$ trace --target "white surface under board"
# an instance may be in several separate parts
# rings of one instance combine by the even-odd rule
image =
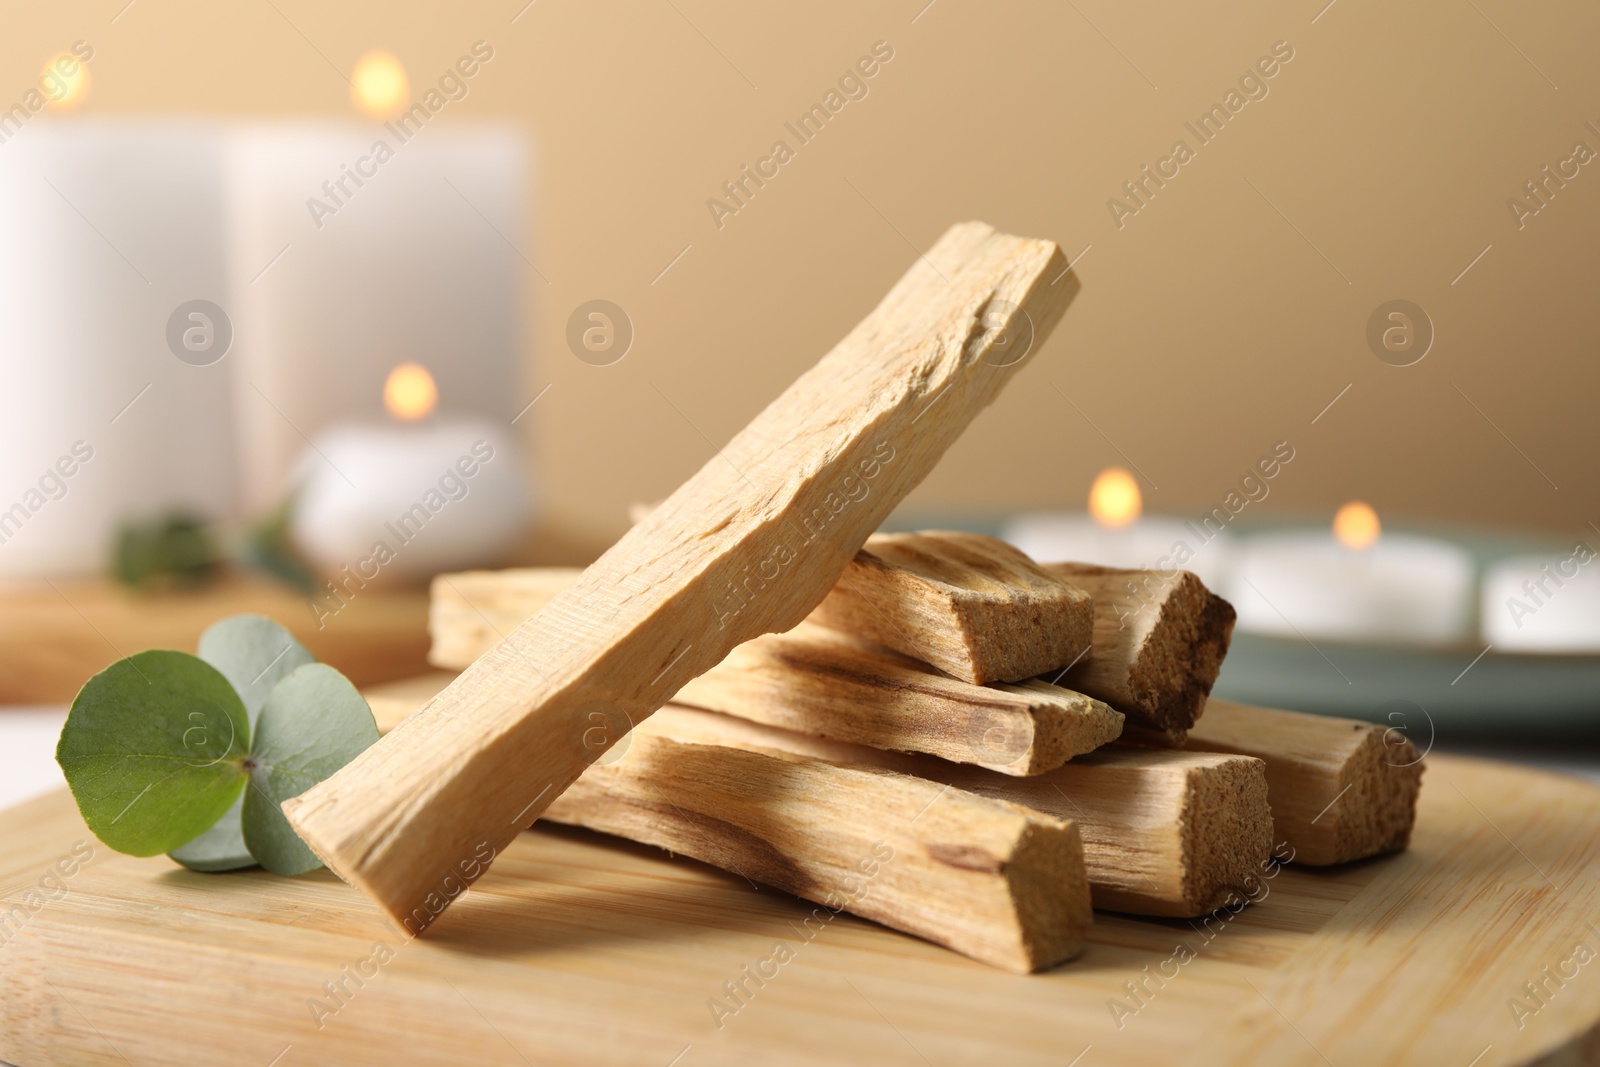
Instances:
[[[54,758],[57,740],[67,713],[65,707],[0,707],[0,811],[29,799],[65,787],[65,780]]]

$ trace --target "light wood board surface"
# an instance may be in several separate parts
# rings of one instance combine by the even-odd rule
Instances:
[[[807,940],[796,929],[813,905],[688,860],[582,831],[543,827],[519,835],[479,883],[420,940],[402,943],[375,905],[325,871],[289,880],[257,871],[208,876],[103,849],[65,881],[67,893],[27,913],[19,929],[0,929],[0,1057],[20,1065],[299,1064],[791,1064],[1244,1064],[1297,1065],[1582,1063],[1600,1060],[1600,959],[1572,971],[1575,945],[1600,946],[1600,789],[1574,780],[1459,758],[1431,757],[1411,851],[1336,869],[1282,869],[1265,899],[1203,933],[1184,921],[1140,920],[1099,913],[1081,958],[1042,975],[1016,976],[844,914]],[[0,893],[11,907],[87,834],[65,791],[7,812],[0,822]],[[781,940],[794,954],[719,1030],[706,1001],[771,955]],[[380,942],[394,950],[319,1030],[307,1001],[369,960]],[[1118,1026],[1109,1004],[1134,1005],[1124,986],[1159,968],[1184,941],[1195,955]],[[1546,981],[1543,1007],[1527,999],[1523,983]],[[1538,1010],[1515,1021],[1512,1000]],[[1562,987],[1541,974],[1569,973]]]

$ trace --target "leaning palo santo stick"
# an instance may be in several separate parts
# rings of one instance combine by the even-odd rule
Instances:
[[[1423,770],[1422,757],[1400,729],[1358,721],[1250,707],[1211,698],[1201,721],[1190,730],[1186,748],[1246,754],[1264,760],[1276,840],[1287,843],[1296,861],[1312,865],[1330,865],[1405,849],[1413,826]]]
[[[954,226],[919,260],[864,321],[548,606],[475,664],[418,714],[325,781],[283,805],[297,832],[332,870],[374,899],[397,922],[448,905],[463,862],[483,845],[502,846],[567,788],[589,764],[690,679],[718,663],[734,646],[759,634],[790,629],[817,605],[869,535],[1024,362],[1015,352],[1027,326],[1041,340],[1053,328],[1075,289],[1055,244],[1003,235],[978,222]]]
[[[986,963],[1017,972],[1037,971],[1079,954],[1092,915],[1079,833],[1071,821],[876,768],[846,767],[794,754],[729,746],[710,714],[668,706],[634,731],[622,756],[590,767],[544,814],[548,820],[578,825],[681,853],[825,905],[803,924],[809,931],[841,909],[941,944]],[[381,727],[389,729],[427,694],[379,691],[368,695]]]
[[[1192,572],[1119,569],[1076,563],[1049,563],[1043,569],[1085,590],[1094,601],[1093,653],[1061,674],[1045,675],[1049,680],[1107,702],[1128,717],[1128,725],[1170,735],[1170,740],[1181,741],[1182,731],[1191,727],[1201,713],[1227,651],[1235,619],[1233,605],[1209,592]]]
[[[1079,659],[1089,646],[1094,613],[1088,594],[1047,572],[1018,550],[997,538],[971,533],[928,531],[872,536],[850,564],[825,600],[809,615],[811,621],[893,649],[971,683],[1018,682]]]
[[[977,687],[886,649],[868,647],[841,634],[806,622],[785,634],[766,634],[735,648],[724,661],[685,685],[674,698],[677,702],[807,733],[890,750],[920,752],[1016,775],[1040,774],[1119,736],[1123,717],[1101,701],[1038,681]],[[434,641],[430,657],[438,666],[464,668],[493,643],[496,631],[513,629],[576,576],[576,571],[551,569],[441,575],[434,583],[429,619]]]

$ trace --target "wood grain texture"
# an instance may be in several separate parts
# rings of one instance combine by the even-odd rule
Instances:
[[[1197,917],[1231,902],[1241,903],[1259,890],[1260,875],[1271,859],[1272,825],[1263,761],[1224,753],[1193,753],[1112,746],[1078,758],[1050,773],[1021,779],[923,756],[902,755],[798,734],[720,715],[714,723],[703,723],[705,732],[740,747],[777,749],[843,764],[883,768],[1073,820],[1081,834],[1094,907],[1152,916]]]
[[[1247,756],[1115,746],[1100,749],[1038,777],[1016,778],[924,756],[910,756],[793,732],[742,719],[672,707],[667,723],[655,728],[677,740],[751,751],[775,751],[856,768],[874,768],[982,796],[1073,821],[1081,837],[1094,906],[1144,915],[1194,917],[1254,896],[1272,856],[1272,821],[1263,761]],[[389,730],[449,680],[436,674],[405,687],[386,687],[367,694],[381,729]],[[724,817],[732,818],[740,802],[732,797],[721,800]],[[694,793],[693,783],[682,781],[686,796]]]
[[[1174,741],[1199,718],[1226,654],[1236,616],[1232,605],[1211,593],[1194,574],[1111,568],[1079,563],[1049,563],[1043,569],[1086,590],[1094,602],[1093,653],[1054,681],[1103,700],[1126,715],[1129,726],[1165,734]]]
[[[336,774],[283,807],[294,827],[330,868],[378,902],[397,923],[425,924],[454,898],[445,885],[482,846],[503,847],[608,748],[691,678],[711,668],[744,639],[793,627],[818,603],[868,536],[1023,364],[1023,359],[993,357],[1028,322],[1038,347],[1074,293],[1061,252],[1053,243],[1001,235],[981,222],[954,226],[915,264],[868,317],[555,600],[465,672],[430,705]]]
[[[677,702],[803,733],[894,751],[920,752],[1021,777],[1043,773],[1118,737],[1123,717],[1101,701],[1036,680],[1017,685],[998,683],[979,687],[887,650],[869,646],[808,622],[783,635],[767,635],[736,647],[722,663],[685,685],[673,699]]]
[[[576,585],[583,572],[579,567],[538,567],[444,573],[434,577],[429,588],[428,627],[431,643],[427,659],[434,666],[458,672],[467,668],[533,617],[561,593]]]
[[[1019,682],[1081,659],[1088,651],[1094,612],[1087,593],[1042,569],[1019,550],[996,538],[964,532],[925,531],[872,535],[809,618],[813,622],[892,649],[970,683]]]
[[[1229,755],[1124,749],[1113,745],[1038,779],[1014,780],[978,776],[961,768],[946,776],[954,785],[1054,814],[1073,813],[1082,834],[1095,907],[1149,916],[1196,917],[1254,898],[1272,861],[1271,821],[1264,767],[1259,760]]]
[[[109,1067],[177,1063],[382,1067],[484,1063],[744,1065],[1004,1063],[1021,1067],[1214,1065],[1266,1067],[1384,1064],[1505,1065],[1595,1062],[1600,1013],[1594,960],[1558,987],[1549,979],[1581,942],[1595,949],[1594,916],[1600,913],[1600,789],[1569,778],[1434,754],[1409,851],[1344,867],[1279,869],[1265,898],[1222,921],[1186,923],[1097,914],[1085,952],[1070,964],[1030,976],[1014,975],[845,913],[809,932],[813,905],[683,857],[544,822],[503,850],[489,873],[421,939],[402,939],[376,907],[325,871],[289,879],[256,870],[216,876],[183,871],[167,860],[97,853],[48,900],[29,907],[26,893],[88,834],[64,789],[0,818],[0,899],[26,913],[0,947],[0,1058],[27,1067]],[[780,942],[795,955],[749,997],[730,1002],[725,987],[770,958]],[[1527,998],[1525,983],[1547,981],[1542,1006]],[[378,943],[393,949],[387,961],[371,965]],[[711,1011],[713,998],[737,1009],[731,1017]],[[324,983],[349,989],[333,1000]]]
[[[1016,775],[1040,774],[1114,739],[1121,731],[1124,717],[1103,702],[1040,680],[976,686],[883,647],[870,645],[808,621],[782,635],[764,635],[735,648],[726,659],[679,690],[675,701],[802,732],[895,751],[920,752]],[[575,580],[576,570],[551,568],[441,575],[434,582],[430,609],[431,661],[441,667],[463,668]]]
[[[1070,959],[1081,951],[1092,914],[1081,841],[1073,823],[1041,812],[877,768],[844,766],[773,749],[729,747],[710,713],[668,706],[634,731],[621,758],[591,766],[547,811],[545,817],[681,853],[824,905],[808,921],[826,923],[825,911],[846,911],[922,937],[1003,969],[1026,974]]]
[[[1188,732],[1187,749],[1248,754],[1264,760],[1276,841],[1287,843],[1298,862],[1316,865],[1337,864],[1405,849],[1412,831],[1424,767],[1423,757],[1401,732],[1367,722],[1256,708],[1211,698],[1200,721]]]

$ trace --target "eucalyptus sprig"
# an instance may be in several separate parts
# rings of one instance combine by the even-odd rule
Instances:
[[[258,864],[278,874],[297,875],[322,865],[282,815],[280,804],[333,774],[379,738],[371,711],[354,686],[335,669],[320,663],[285,629],[264,616],[240,615],[215,623],[201,636],[198,655],[155,649],[120,660],[89,680],[76,697],[58,743],[57,756],[87,826],[110,848],[139,857],[164,853],[195,871],[225,871]]]

